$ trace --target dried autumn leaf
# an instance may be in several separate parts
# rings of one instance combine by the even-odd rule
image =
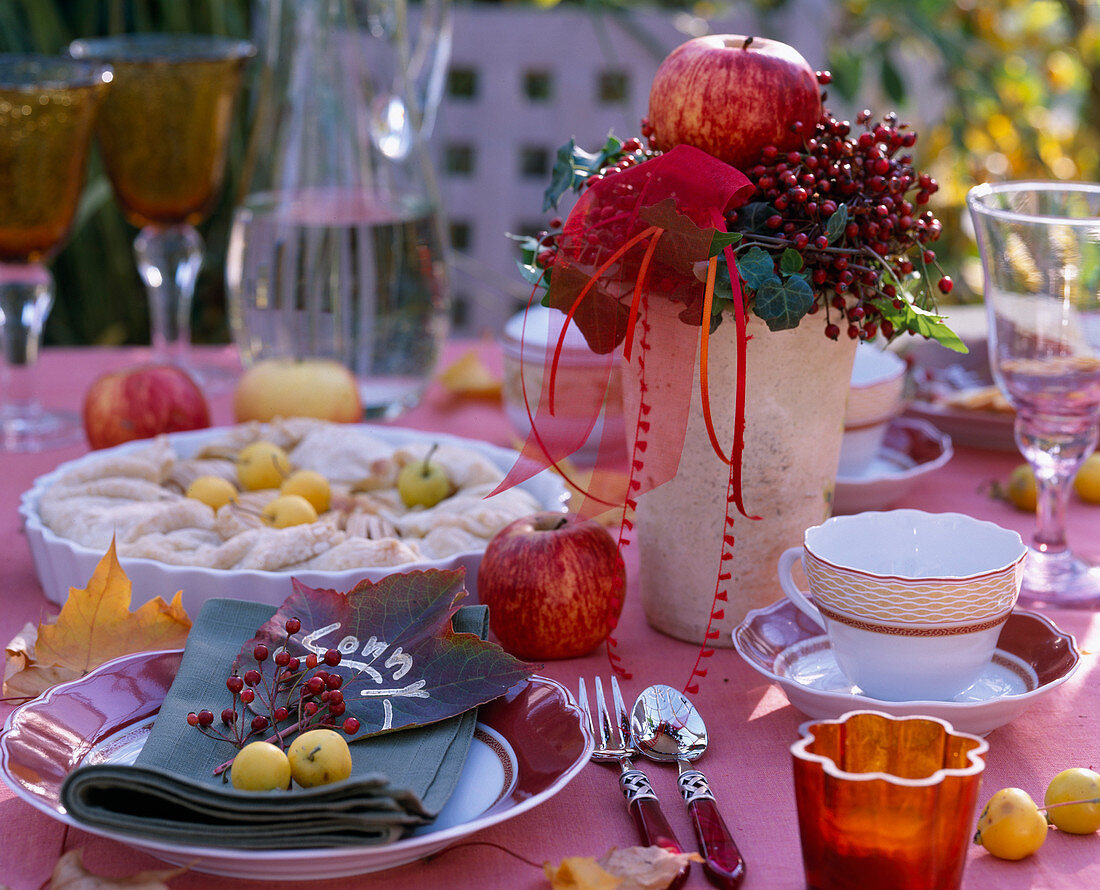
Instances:
[[[674,854],[659,846],[634,847],[610,850],[599,862],[604,869],[620,878],[621,882],[615,890],[663,890],[669,886],[683,868],[691,862],[703,862],[702,857],[697,853],[684,853]]]
[[[7,645],[5,650],[6,660],[4,675],[4,693],[13,697],[33,697],[48,687],[72,678],[71,671],[66,668],[35,664],[35,645],[38,633],[38,626],[29,622]]]
[[[556,867],[547,862],[542,865],[552,890],[616,890],[620,883],[620,879],[606,871],[591,857],[567,857]]]
[[[683,867],[692,862],[703,862],[702,858],[698,853],[674,854],[658,846],[613,848],[598,861],[590,857],[567,857],[556,867],[544,862],[544,872],[550,881],[552,890],[665,890],[678,875]]]
[[[499,399],[502,387],[502,381],[490,371],[476,350],[469,350],[458,359],[440,372],[437,379],[452,395],[474,398]]]
[[[122,887],[131,890],[169,890],[167,881],[185,872],[187,868],[180,868],[143,871],[130,876],[119,878],[110,878],[99,876],[87,870],[82,861],[82,848],[68,851],[61,856],[54,868],[48,890],[117,890]]]
[[[237,661],[247,665],[256,644],[263,642],[272,653],[284,645],[286,619],[299,618],[302,630],[288,646],[291,655],[304,659],[310,651],[322,657],[330,647],[342,653],[341,663],[328,671],[342,675],[346,712],[360,719],[363,737],[447,719],[493,699],[532,674],[534,667],[509,655],[502,648],[471,633],[455,633],[450,622],[466,595],[463,570],[430,570],[391,574],[376,582],[363,580],[347,593],[326,589],[313,589],[293,579],[294,592],[243,647]]]
[[[170,605],[158,595],[131,613],[132,585],[120,564],[113,543],[98,564],[86,588],[72,588],[55,622],[39,624],[32,651],[28,653],[25,638],[14,656],[24,661],[24,667],[5,680],[4,689],[6,695],[35,696],[56,683],[78,678],[109,660],[132,652],[183,647],[192,623],[182,606],[181,593],[177,592]]]

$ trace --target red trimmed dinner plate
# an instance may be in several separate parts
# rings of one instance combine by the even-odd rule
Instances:
[[[866,696],[840,672],[825,633],[786,598],[767,607],[749,612],[743,622],[733,630],[733,645],[748,665],[780,686],[793,706],[812,719],[833,719],[853,709],[870,708],[896,716],[929,715],[948,721],[957,730],[983,735],[1017,718],[1026,708],[1068,680],[1077,669],[1081,657],[1075,639],[1040,613],[1017,609],[1011,613],[1002,630],[993,659],[973,686],[951,700],[890,702]]]
[[[594,740],[581,712],[566,688],[553,680],[535,675],[481,709],[470,752],[452,797],[434,822],[389,845],[266,851],[178,844],[90,827],[75,821],[59,802],[60,788],[66,776],[83,763],[131,763],[144,743],[178,668],[182,650],[135,653],[109,662],[82,678],[60,685],[11,712],[0,736],[0,775],[18,797],[62,823],[127,844],[173,864],[184,865],[195,871],[245,879],[308,881],[342,877],[383,870],[418,860],[478,831],[526,812],[556,795],[589,760]]]

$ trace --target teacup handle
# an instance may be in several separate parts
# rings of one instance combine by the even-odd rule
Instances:
[[[791,570],[795,562],[801,560],[803,552],[803,547],[799,546],[790,548],[783,552],[778,561],[778,572],[780,584],[786,596],[796,607],[810,618],[824,630],[825,624],[820,612],[810,601],[805,594],[795,583],[792,576]]]

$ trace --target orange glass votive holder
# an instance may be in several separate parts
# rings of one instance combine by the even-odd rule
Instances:
[[[955,731],[947,722],[930,716],[896,717],[874,711],[854,711],[834,720],[811,721],[800,726],[800,739],[791,746],[797,808],[807,887],[816,890],[949,890],[960,887],[969,847],[987,743],[977,736]]]

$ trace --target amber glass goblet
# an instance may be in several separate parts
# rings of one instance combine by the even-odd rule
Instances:
[[[199,384],[212,389],[225,388],[229,381],[219,368],[196,366],[190,353],[192,301],[206,246],[196,227],[208,217],[218,199],[224,179],[232,118],[247,61],[254,55],[254,47],[246,41],[210,35],[184,34],[132,34],[76,40],[69,47],[73,57],[107,62],[115,69],[115,84],[96,125],[99,148],[118,203],[126,219],[139,230],[134,242],[135,259],[149,298],[151,338],[154,360],[179,364],[195,376]]]
[[[54,301],[53,279],[46,265],[68,236],[85,179],[86,161],[96,115],[112,77],[109,66],[40,55],[0,54],[0,332],[5,360],[0,388],[0,450],[37,451],[78,441],[82,430],[75,414],[45,411],[39,400],[34,370],[44,324]]]

